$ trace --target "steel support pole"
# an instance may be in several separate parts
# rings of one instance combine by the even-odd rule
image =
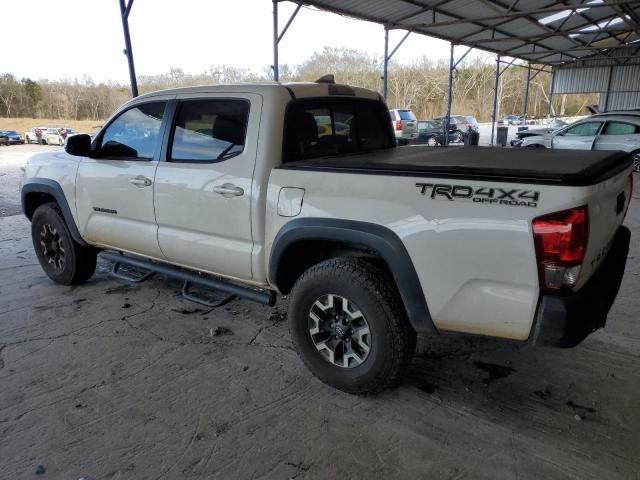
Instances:
[[[123,29],[125,45],[125,49],[124,52],[127,57],[129,70],[131,91],[133,97],[138,97],[138,89],[133,54],[131,43],[128,20],[129,13],[133,2],[133,0],[129,0],[129,4],[125,6],[125,0],[119,0],[121,13],[121,17]]]
[[[529,89],[530,85],[531,67],[530,63],[528,64],[527,73],[527,78],[525,86],[523,113],[522,125],[526,125],[526,120],[528,112]]]
[[[552,101],[553,97],[555,82],[555,67],[552,72],[551,86],[550,91],[549,97],[548,114],[550,116],[552,115],[553,111]]]
[[[384,51],[383,70],[383,81],[382,96],[387,100],[388,80],[388,65],[389,57],[388,59],[389,37],[389,30],[385,27]]]
[[[607,112],[609,108],[610,98],[611,88],[611,84],[613,72],[613,67],[609,67],[609,73],[608,77],[606,95],[604,105],[604,112]]]
[[[273,64],[273,77],[275,82],[279,81],[278,54],[278,38],[279,34],[278,29],[278,0],[273,0]]]
[[[444,129],[444,145],[448,147],[449,141],[449,131],[452,101],[452,87],[454,64],[454,44],[450,42],[450,59],[448,81],[447,109],[447,113],[443,127]]]
[[[500,55],[498,55],[496,61],[496,70],[494,90],[493,105],[492,119],[491,140],[490,144],[493,146],[494,145],[494,141],[496,118],[497,103],[499,83],[500,71]]]

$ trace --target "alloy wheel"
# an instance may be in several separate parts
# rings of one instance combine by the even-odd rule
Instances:
[[[353,302],[346,298],[335,294],[328,294],[320,297],[313,303],[308,316],[308,331],[314,345],[323,358],[328,362],[336,366],[344,368],[354,368],[362,364],[367,358],[371,349],[371,334],[368,322],[360,310]]]
[[[43,254],[48,263],[56,270],[60,270],[64,268],[65,260],[65,252],[62,239],[56,228],[51,225],[52,224],[44,223],[40,232],[40,243],[43,249]]]

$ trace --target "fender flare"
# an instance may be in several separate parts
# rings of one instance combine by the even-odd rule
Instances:
[[[27,209],[27,198],[30,193],[44,193],[53,196],[59,206],[66,224],[74,241],[81,245],[87,245],[87,243],[82,239],[62,188],[59,183],[51,179],[45,178],[36,177],[26,180],[21,189],[21,198],[22,210],[25,216],[31,221],[34,212]]]
[[[367,247],[378,253],[386,263],[391,271],[412,327],[418,332],[427,333],[437,333],[421,285],[411,258],[400,238],[391,229],[372,223],[351,220],[324,218],[299,218],[291,221],[284,225],[274,239],[269,262],[268,274],[270,283],[278,288],[278,272],[281,262],[286,260],[284,254],[288,248],[298,242],[306,240],[324,240]]]

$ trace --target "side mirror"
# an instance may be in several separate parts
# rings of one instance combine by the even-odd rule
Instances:
[[[66,141],[65,150],[68,154],[75,156],[90,157],[91,136],[87,134],[79,134],[68,137]]]

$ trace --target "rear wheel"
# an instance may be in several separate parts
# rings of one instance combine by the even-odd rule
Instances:
[[[416,342],[416,334],[409,324],[395,286],[384,272],[370,263],[359,259],[336,258],[325,261],[309,269],[296,282],[291,295],[288,318],[293,343],[298,353],[311,372],[326,384],[349,393],[362,394],[379,392],[393,385],[413,354]]]
[[[429,137],[427,140],[427,145],[431,146],[433,147],[438,145],[438,143],[435,137]]]
[[[456,143],[458,143],[462,141],[463,137],[463,135],[461,131],[456,130],[456,131],[451,134],[450,138],[451,142]]]
[[[96,266],[97,252],[93,247],[81,245],[74,241],[65,222],[58,206],[54,202],[41,205],[37,208],[32,218],[32,239],[35,251],[40,264],[47,276],[57,283],[68,285],[84,283],[94,274]]]
[[[635,150],[637,151],[632,152],[633,158],[633,171],[636,172],[640,173],[640,150]]]

